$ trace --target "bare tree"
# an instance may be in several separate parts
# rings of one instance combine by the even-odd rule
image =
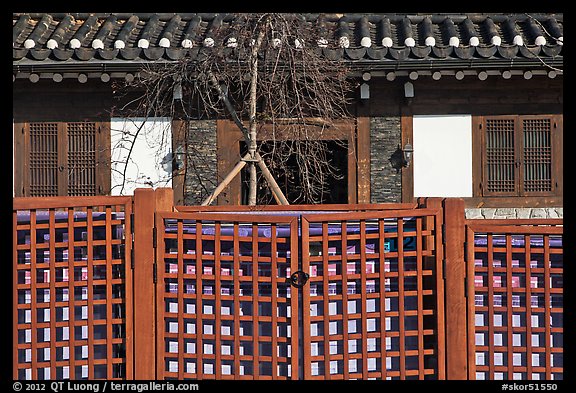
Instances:
[[[328,179],[338,175],[332,163],[327,159],[326,148],[322,135],[329,127],[337,127],[338,121],[351,118],[348,108],[352,87],[347,66],[342,60],[330,60],[322,54],[322,48],[336,42],[329,33],[322,16],[310,23],[298,14],[253,14],[215,15],[201,38],[196,34],[201,21],[199,15],[191,21],[182,46],[200,49],[194,55],[174,63],[149,65],[130,85],[144,92],[138,101],[139,109],[158,116],[173,116],[177,113],[185,119],[197,117],[199,112],[208,117],[222,116],[230,118],[242,132],[247,150],[235,167],[202,203],[209,205],[243,168],[247,167],[249,182],[249,205],[257,204],[258,166],[278,204],[288,204],[287,200],[270,171],[288,174],[290,163],[296,160],[298,173],[298,200],[304,203],[313,203],[321,201]],[[266,142],[259,138],[264,128],[267,128]]]

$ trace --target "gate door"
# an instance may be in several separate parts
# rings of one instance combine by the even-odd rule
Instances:
[[[304,378],[309,379],[441,379],[445,378],[444,357],[444,328],[442,264],[442,246],[439,209],[406,210],[304,215],[302,219],[302,256],[303,270],[309,273],[308,290],[303,291],[303,328]]]
[[[157,239],[157,379],[298,379],[298,288],[291,285],[291,276],[298,283],[298,217],[232,213],[156,213]]]
[[[467,220],[468,266],[468,289],[469,373],[470,379],[495,379],[554,380],[563,379],[563,233],[562,220],[532,220],[528,222],[521,220]]]
[[[13,204],[13,343],[13,378],[22,380],[69,379],[132,379],[132,272],[130,266],[132,239],[130,229],[132,197],[55,197],[51,198],[15,198]]]

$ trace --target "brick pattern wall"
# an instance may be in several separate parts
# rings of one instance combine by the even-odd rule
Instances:
[[[213,190],[217,185],[217,155],[216,120],[192,120],[188,132],[188,164],[185,182],[184,199],[184,205],[199,205]]]
[[[371,154],[371,203],[401,202],[401,172],[396,169],[392,162],[397,149],[401,141],[401,126],[400,117],[372,117],[370,121]]]

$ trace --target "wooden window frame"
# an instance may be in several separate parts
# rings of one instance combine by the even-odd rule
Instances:
[[[95,195],[106,195],[110,194],[111,181],[110,162],[111,158],[110,143],[110,122],[95,120],[56,121],[44,120],[31,120],[14,123],[14,193],[15,197],[26,197],[31,196],[30,183],[30,125],[34,123],[56,123],[58,130],[57,140],[58,146],[58,163],[59,167],[68,168],[68,143],[67,124],[72,123],[86,122],[96,124],[96,138],[95,142],[96,150],[95,160],[96,164],[95,180],[96,186]],[[67,170],[58,172],[58,196],[68,196],[68,183]]]
[[[467,207],[537,207],[562,205],[563,183],[563,173],[562,169],[563,155],[563,116],[556,114],[543,114],[539,115],[504,115],[472,116],[473,178],[473,198],[465,198]],[[505,193],[491,192],[487,190],[486,149],[486,119],[514,119],[515,147],[515,159],[518,164],[515,170],[515,178],[516,184],[514,193]],[[524,146],[521,121],[532,119],[551,119],[551,171],[552,187],[551,191],[541,192],[529,192],[523,190],[523,168],[524,164],[523,151]]]
[[[348,145],[348,199],[347,203],[368,203],[370,192],[370,176],[364,176],[369,172],[370,164],[369,135],[369,118],[359,118],[355,121],[349,121],[340,123],[323,131],[323,140],[346,140]],[[218,178],[221,179],[227,175],[240,159],[240,141],[244,140],[243,136],[236,124],[228,120],[217,120],[217,140]],[[241,205],[241,181],[238,175],[222,193],[217,200],[217,205]],[[272,125],[263,125],[259,132],[259,140],[272,139]],[[289,134],[284,132],[284,138],[288,138]],[[312,122],[310,127],[315,127]]]

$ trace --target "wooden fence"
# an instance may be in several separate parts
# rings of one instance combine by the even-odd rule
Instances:
[[[171,189],[138,189],[133,197],[15,198],[13,203],[14,379],[513,379],[562,379],[562,220],[465,220],[462,199],[424,198],[412,204],[234,207],[173,206]]]

